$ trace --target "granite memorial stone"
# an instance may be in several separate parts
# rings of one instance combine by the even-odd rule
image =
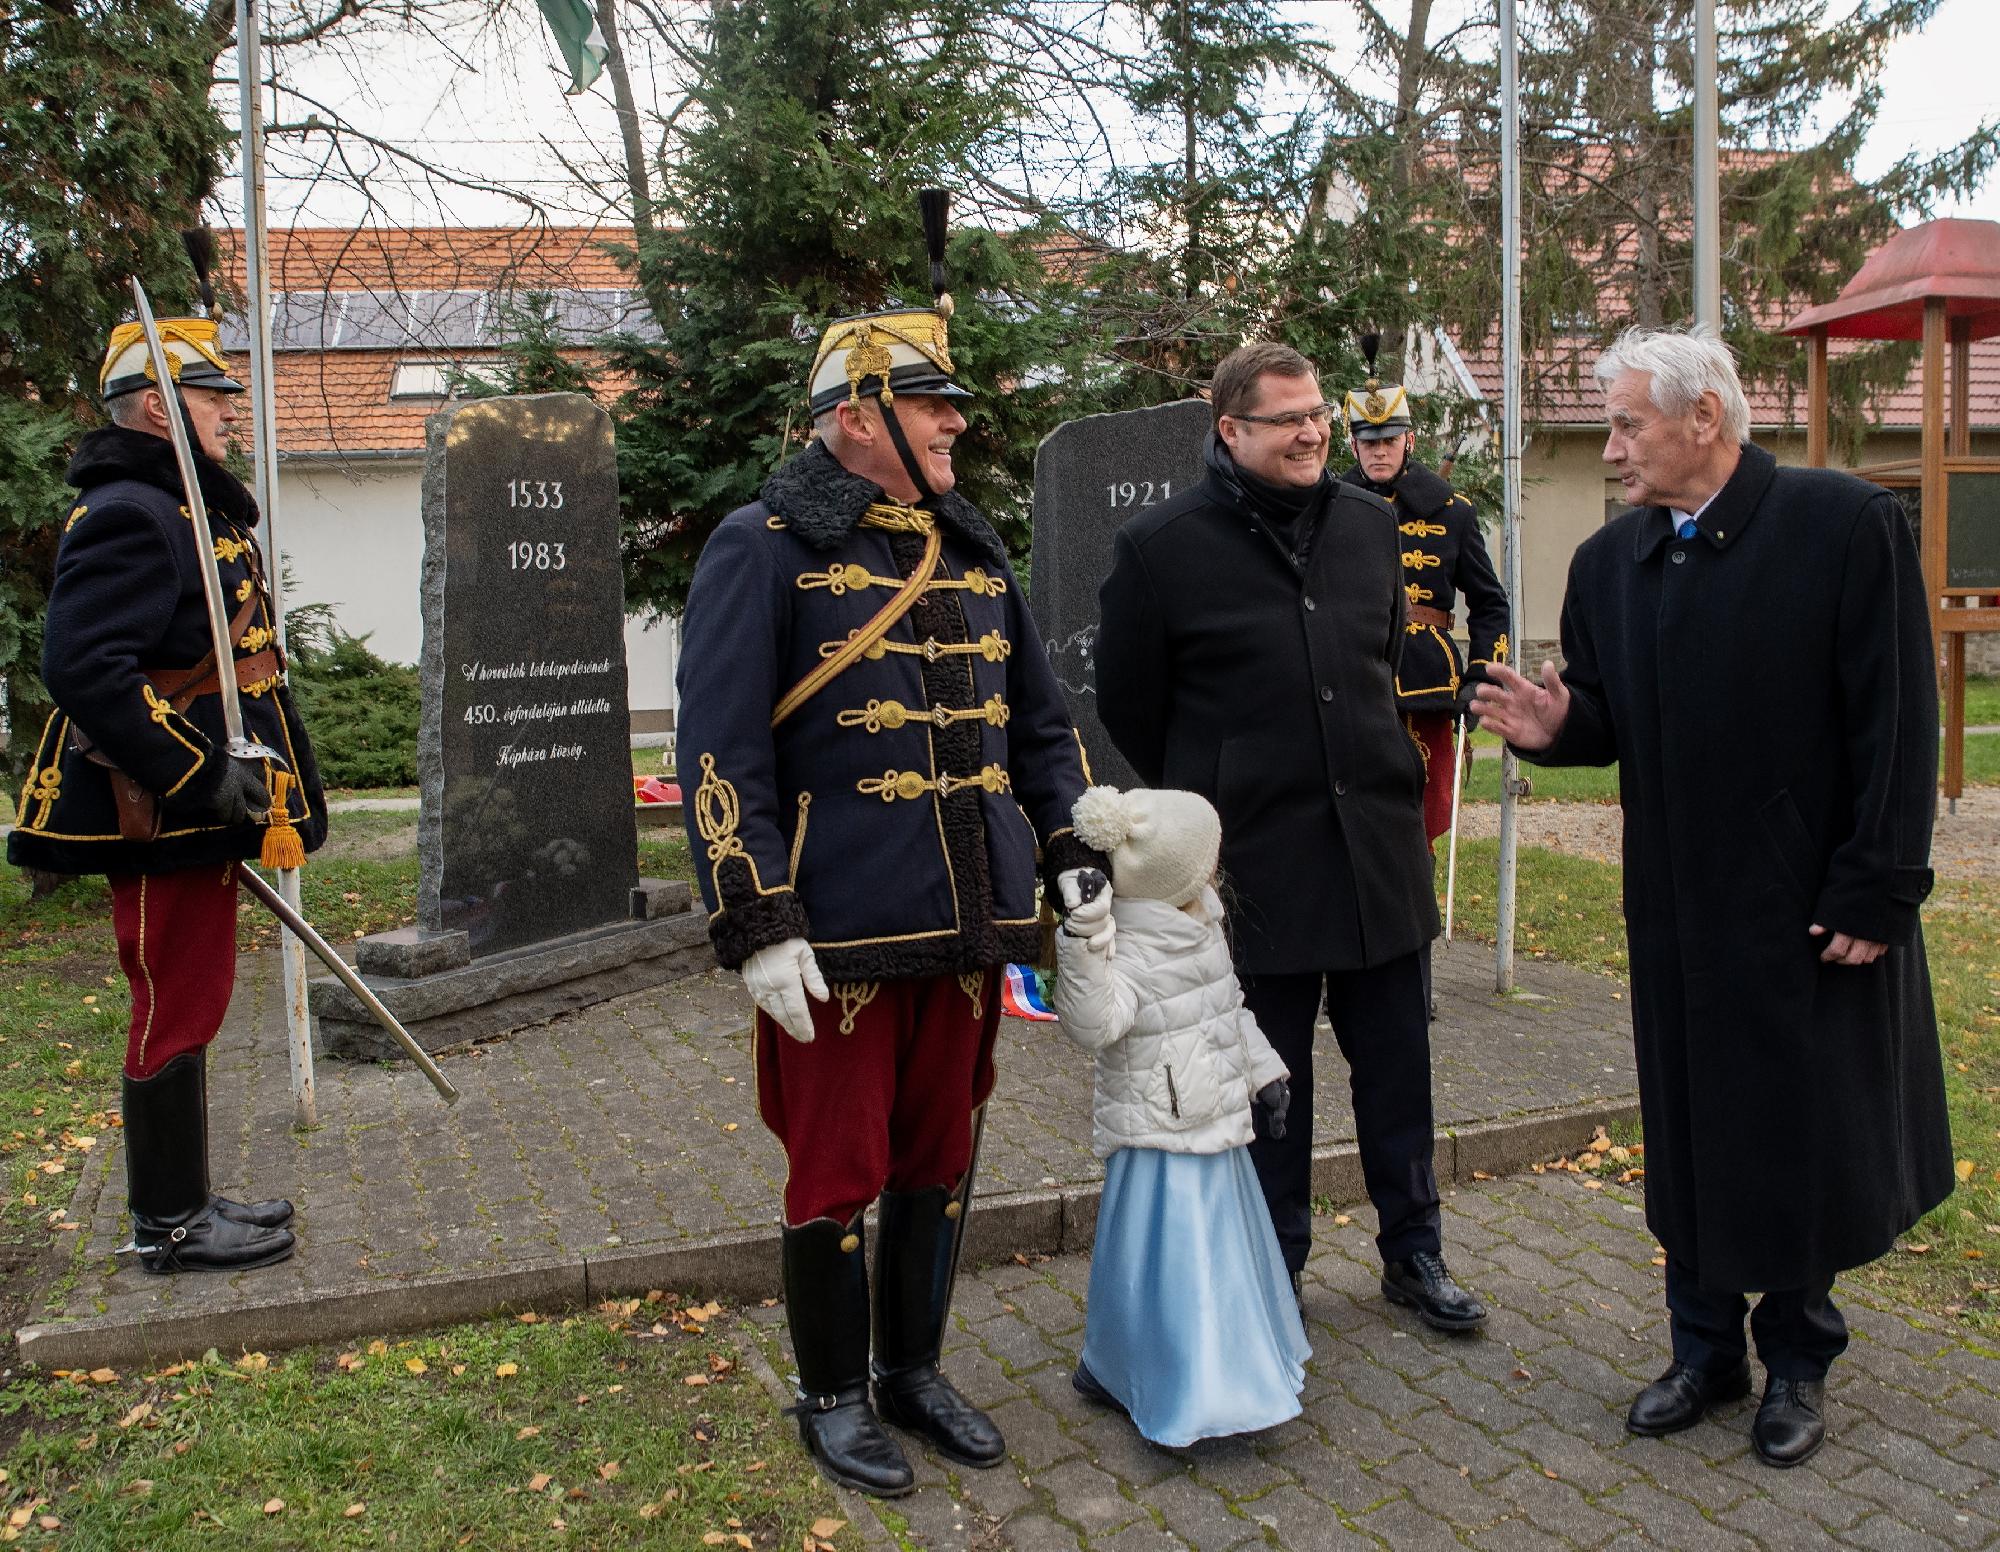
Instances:
[[[1034,473],[1031,607],[1096,780],[1124,787],[1137,784],[1133,772],[1112,745],[1097,713],[1093,648],[1099,623],[1098,590],[1111,565],[1113,535],[1124,522],[1198,483],[1204,473],[1203,446],[1213,418],[1205,400],[1186,400],[1153,408],[1086,417],[1057,427],[1038,448]]]
[[[687,883],[638,878],[624,637],[625,624],[613,436],[608,416],[585,396],[557,394],[473,401],[430,416],[425,481],[418,925],[361,939],[356,962],[374,991],[429,1051],[508,1033],[601,1001],[711,967],[704,913],[693,908]],[[331,1055],[383,1061],[400,1054],[345,986],[325,977],[310,988],[324,1048]]]
[[[429,932],[463,931],[475,957],[628,918],[637,880],[616,470],[611,419],[586,396],[551,394],[472,401],[429,417],[424,516],[419,927]]]

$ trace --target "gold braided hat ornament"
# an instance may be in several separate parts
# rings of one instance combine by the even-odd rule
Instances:
[[[1344,395],[1343,414],[1350,435],[1360,441],[1386,440],[1414,429],[1406,388],[1399,384],[1385,388],[1376,374],[1376,359],[1380,346],[1380,334],[1368,333],[1361,337],[1361,346],[1370,374],[1361,392],[1349,391]]]

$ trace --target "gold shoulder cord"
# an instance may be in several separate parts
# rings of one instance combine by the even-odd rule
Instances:
[[[876,505],[863,518],[864,525],[924,532],[927,542],[922,556],[912,575],[882,609],[839,648],[787,691],[771,713],[770,726],[775,729],[836,677],[874,648],[926,590],[941,554],[941,535],[931,515],[909,508],[887,508]],[[921,522],[921,530],[911,519]]]

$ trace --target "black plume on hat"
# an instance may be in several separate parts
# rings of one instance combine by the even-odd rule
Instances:
[[[919,192],[918,199],[930,266],[930,282],[934,296],[943,295],[947,289],[945,258],[950,195],[948,191],[939,189],[926,189]]]
[[[210,318],[218,318],[220,314],[210,276],[215,254],[215,241],[213,231],[205,226],[182,230],[180,236],[195,274],[202,309]]]
[[[1369,332],[1360,336],[1360,347],[1372,377],[1375,373],[1377,357],[1382,339],[1378,332]]]

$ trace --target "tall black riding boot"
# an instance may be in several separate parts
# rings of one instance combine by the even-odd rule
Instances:
[[[294,1217],[294,1205],[287,1199],[274,1199],[245,1203],[210,1194],[210,1203],[221,1215],[240,1223],[270,1228],[284,1227]],[[208,1157],[207,1134],[207,1060],[208,1048],[204,1045],[195,1054],[200,1064],[202,1135],[201,1153],[204,1159]]]
[[[787,1411],[798,1418],[802,1440],[822,1474],[834,1483],[879,1497],[901,1497],[914,1489],[914,1474],[900,1447],[882,1426],[868,1399],[869,1287],[859,1213],[849,1226],[824,1217],[783,1231],[783,1278],[788,1320],[798,1367],[800,1401]]]
[[[134,1240],[143,1269],[162,1274],[186,1270],[233,1271],[282,1261],[292,1253],[295,1238],[288,1230],[238,1222],[218,1212],[209,1193],[201,1052],[178,1055],[150,1079],[123,1079],[124,1145]]]
[[[1004,1441],[992,1419],[964,1398],[942,1374],[939,1365],[954,1251],[962,1220],[961,1203],[943,1186],[910,1193],[885,1192],[878,1203],[874,1372],[876,1404],[883,1417],[927,1439],[943,1456],[979,1469],[999,1464],[1007,1456]]]

